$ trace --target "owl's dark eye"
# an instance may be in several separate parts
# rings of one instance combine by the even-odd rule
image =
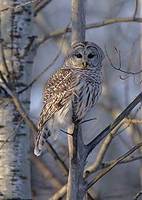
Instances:
[[[79,53],[78,53],[74,55],[78,58],[82,58],[82,55]]]
[[[91,53],[89,55],[88,53],[88,58],[92,58],[96,55],[92,53]]]

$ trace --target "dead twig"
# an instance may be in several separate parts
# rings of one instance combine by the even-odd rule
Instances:
[[[124,154],[114,161],[114,163],[113,163],[108,167],[102,171],[92,180],[87,184],[87,189],[89,189],[91,187],[98,181],[106,174],[112,169],[120,162],[129,156],[138,149],[142,146],[142,142],[140,143],[139,143],[132,148],[126,153]]]
[[[142,102],[142,92],[133,100],[134,101],[130,103],[124,110],[114,121],[114,122],[107,127],[97,136],[88,144],[87,143],[86,149],[87,147],[88,155],[89,155],[92,150],[108,135],[122,120],[128,116],[133,109],[138,103]]]
[[[34,16],[35,16],[43,9],[53,0],[43,0],[37,4],[34,9]]]
[[[112,62],[110,56],[109,56],[106,48],[105,47],[105,52],[110,65],[111,65],[112,68],[123,73],[133,75],[137,75],[141,73],[142,73],[142,70],[137,71],[139,72],[134,72],[123,70],[121,66],[122,65],[121,62],[121,56],[120,51],[116,50],[116,47],[115,49],[118,55],[119,61],[119,65],[118,66],[120,67],[116,67]]]

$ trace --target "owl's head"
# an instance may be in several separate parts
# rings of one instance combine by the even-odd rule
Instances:
[[[78,43],[74,44],[71,48],[65,59],[65,65],[68,67],[74,68],[87,69],[93,68],[99,66],[101,66],[102,61],[104,58],[104,54],[102,49],[97,45],[95,43],[89,42],[85,41],[87,42]]]

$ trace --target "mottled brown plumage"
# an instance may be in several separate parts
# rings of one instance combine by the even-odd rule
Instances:
[[[73,46],[68,54],[65,59],[63,67],[56,72],[47,82],[45,86],[44,92],[44,96],[43,107],[38,125],[38,135],[36,140],[35,149],[35,154],[39,156],[49,135],[60,132],[60,129],[66,129],[70,126],[76,121],[82,119],[86,113],[88,111],[94,106],[100,94],[101,90],[102,77],[101,68],[101,63],[104,57],[103,51],[96,44],[89,42],[85,42],[83,43],[79,43]]]
[[[75,80],[72,70],[68,69],[61,69],[50,78],[45,86],[44,93],[44,102],[43,100],[44,105],[42,111],[40,115],[40,121],[38,125],[38,129],[41,130],[46,122],[51,118],[53,114],[62,108],[67,102],[69,97],[71,96],[74,85]]]

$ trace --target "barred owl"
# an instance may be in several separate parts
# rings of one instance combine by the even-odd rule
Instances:
[[[65,58],[63,66],[48,80],[45,86],[44,95],[43,107],[40,115],[40,119],[38,125],[38,134],[36,140],[35,147],[34,151],[35,155],[39,156],[43,150],[48,137],[52,134],[56,134],[62,130],[66,130],[75,123],[82,120],[85,115],[95,104],[101,92],[102,76],[102,61],[104,57],[104,54],[101,48],[95,44],[91,42],[83,42],[81,43],[77,43],[71,47],[70,51]]]

